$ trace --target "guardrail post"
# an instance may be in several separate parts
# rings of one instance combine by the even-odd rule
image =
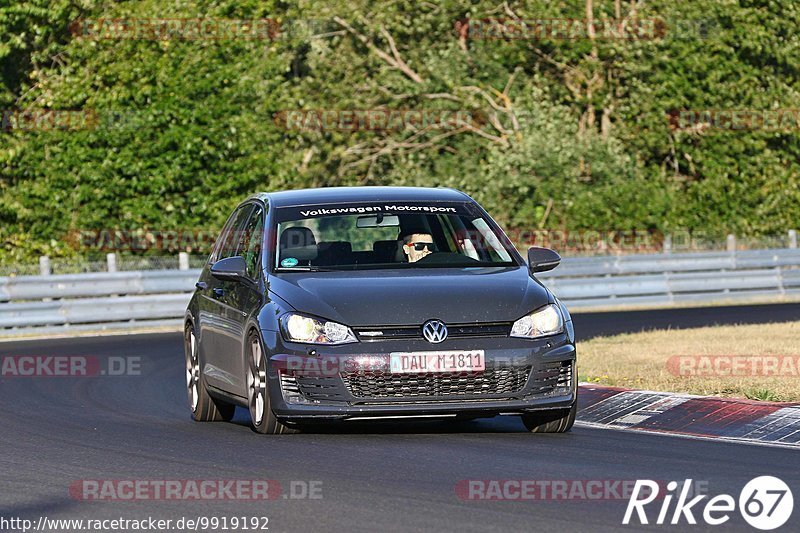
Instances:
[[[730,252],[735,252],[736,250],[736,239],[735,235],[731,234],[727,234],[727,251]]]
[[[108,253],[107,256],[107,266],[108,272],[117,272],[117,261],[116,254],[114,253]]]
[[[179,255],[179,270],[188,270],[189,268],[189,257],[188,253],[184,252],[180,252]]]
[[[788,230],[789,243],[788,247],[791,248],[797,248],[797,230]]]
[[[670,254],[672,249],[672,236],[671,234],[667,234],[664,238],[663,245],[663,253],[666,254]]]
[[[47,276],[51,275],[51,269],[50,260],[48,256],[40,256],[39,261],[39,268],[41,276]]]

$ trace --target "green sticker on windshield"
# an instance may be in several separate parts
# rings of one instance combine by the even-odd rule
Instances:
[[[297,265],[299,261],[295,258],[291,257],[288,258],[286,258],[281,261],[281,266],[284,267],[293,267]]]

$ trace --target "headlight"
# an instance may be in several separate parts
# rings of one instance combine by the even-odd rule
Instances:
[[[532,313],[521,318],[514,323],[510,335],[513,337],[534,338],[557,334],[562,332],[564,328],[563,318],[557,305],[550,304]]]
[[[288,341],[304,343],[336,345],[357,342],[355,335],[349,327],[335,322],[322,320],[294,313],[288,313],[281,318],[281,325],[284,336]]]

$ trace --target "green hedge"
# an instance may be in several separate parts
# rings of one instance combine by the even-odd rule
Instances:
[[[772,109],[797,107],[800,11],[795,0],[645,0],[637,16],[661,21],[659,36],[645,40],[459,39],[459,21],[489,17],[545,19],[585,17],[585,1],[515,3],[505,12],[492,2],[403,3],[361,0],[301,3],[236,1],[162,3],[154,0],[127,2],[33,0],[0,9],[0,107],[7,110],[88,110],[96,114],[94,126],[77,130],[25,131],[17,129],[0,133],[0,263],[29,262],[44,253],[58,258],[88,254],[68,238],[74,231],[96,229],[215,230],[237,202],[254,191],[340,185],[381,184],[454,186],[473,195],[506,226],[515,228],[692,230],[753,235],[780,233],[796,225],[800,214],[800,125],[777,129],[677,131],[670,128],[665,114],[678,109]],[[100,18],[153,19],[183,18],[274,19],[281,31],[267,39],[170,40],[100,39],[71,35],[70,22]],[[469,127],[351,131],[286,129],[279,118],[285,110],[360,110],[377,108],[472,114]],[[613,18],[614,1],[594,1],[596,18]]]

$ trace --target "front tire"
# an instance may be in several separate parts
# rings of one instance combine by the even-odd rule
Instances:
[[[248,361],[247,376],[248,402],[251,418],[251,427],[255,432],[263,434],[283,434],[293,433],[297,431],[281,423],[273,413],[267,387],[267,379],[266,356],[260,336],[253,330],[248,336]]]
[[[534,413],[526,414],[521,416],[523,423],[528,430],[533,433],[563,433],[569,431],[574,424],[577,412],[577,399],[573,404],[571,408],[564,410],[558,410],[546,411],[539,413]]]
[[[198,421],[229,421],[234,417],[235,405],[212,398],[208,393],[204,375],[203,375],[199,358],[199,348],[193,325],[187,323],[184,333],[185,361],[185,370],[188,398],[193,420]]]

